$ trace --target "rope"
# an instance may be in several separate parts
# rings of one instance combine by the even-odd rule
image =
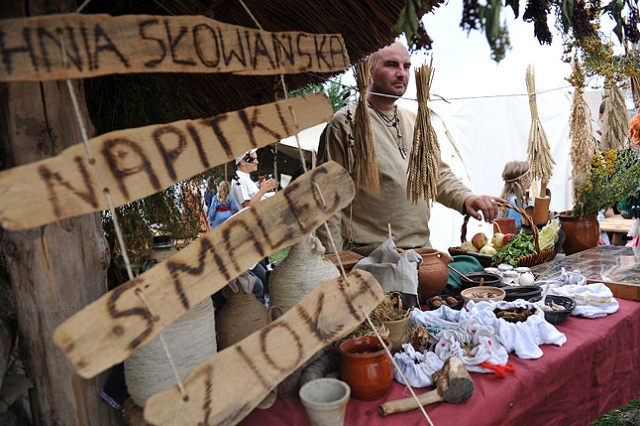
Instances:
[[[70,79],[65,79],[74,110],[75,116],[79,126],[87,157],[87,161],[91,165],[95,164],[85,124],[80,109],[74,87]],[[120,225],[116,214],[115,207],[110,195],[108,188],[104,188],[103,192],[107,201],[114,225],[114,227],[127,272],[129,280],[133,280],[134,276]],[[183,400],[187,400],[188,396],[185,389],[164,337],[163,333],[159,333],[158,338],[178,385]],[[136,289],[136,294],[141,300],[156,323],[160,317],[154,313],[144,294],[140,289]],[[62,62],[65,69],[69,66],[64,38],[61,33],[60,39],[62,55]],[[90,0],[86,0],[79,9],[80,10],[86,6]],[[210,323],[206,325],[210,328]]]
[[[187,376],[197,365],[216,352],[215,317],[213,305],[210,298],[206,298],[169,326],[153,340],[146,345],[140,348],[125,361],[125,378],[128,390],[136,404],[143,407],[151,396],[172,386],[177,382],[183,402],[189,399],[181,378]],[[179,357],[174,359],[170,355],[165,335],[172,347],[179,348]],[[149,311],[153,311],[142,291],[137,289],[136,293]],[[169,363],[171,368],[167,370],[165,358]]]
[[[423,405],[420,402],[412,387],[408,383],[408,381],[400,368],[393,357],[386,344],[383,340],[381,336],[376,328],[367,312],[364,310],[363,306],[360,306],[360,309],[366,318],[369,325],[375,334],[382,347],[383,347],[387,355],[398,372],[403,380],[407,388],[416,402],[417,404],[417,408],[419,408],[425,418],[431,426],[435,426],[426,412]]]

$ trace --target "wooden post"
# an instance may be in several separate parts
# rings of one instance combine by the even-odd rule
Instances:
[[[30,396],[34,424],[39,425],[112,425],[119,424],[119,414],[98,398],[101,379],[85,380],[76,375],[71,365],[53,342],[52,335],[56,327],[64,320],[104,293],[107,288],[108,247],[102,231],[99,213],[95,213],[20,232],[5,232],[1,246],[6,257],[16,306],[22,358],[29,376],[34,384]],[[65,81],[42,83],[13,83],[0,86],[0,150],[4,162],[0,165],[3,169],[36,161],[56,154],[69,145],[81,142],[80,132]],[[5,3],[0,10],[0,18],[31,16],[76,10],[77,4],[72,0],[26,0]],[[76,81],[74,85],[81,108],[82,119],[90,126],[81,83]]]

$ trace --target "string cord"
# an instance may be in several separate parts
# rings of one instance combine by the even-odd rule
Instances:
[[[66,83],[74,111],[81,133],[82,140],[85,148],[88,163],[93,166],[95,163],[85,124],[80,109],[75,89],[70,79],[66,79]],[[103,192],[107,201],[121,252],[127,272],[129,280],[133,280],[134,276],[123,235],[117,216],[114,204],[111,198],[108,188],[104,188]],[[188,400],[188,396],[177,369],[174,361],[162,332],[159,332],[158,337],[164,352],[177,383],[183,400]],[[142,290],[136,288],[135,292],[151,315],[155,322],[159,321],[159,316],[154,312]],[[62,55],[62,63],[65,68],[69,66],[64,38],[61,33],[60,40]],[[91,0],[86,0],[80,7],[78,11],[82,10]]]
[[[369,315],[366,311],[363,306],[358,307],[364,315],[370,327],[375,334],[382,347],[384,348],[386,355],[390,358],[392,363],[404,382],[411,395],[416,402],[417,406],[420,410],[425,418],[431,426],[435,426],[426,412],[423,405],[420,402],[412,387],[410,386],[408,381],[399,366],[396,362],[388,348],[387,345],[373,323]]]

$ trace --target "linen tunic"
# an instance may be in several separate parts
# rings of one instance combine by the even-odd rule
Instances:
[[[421,198],[416,205],[406,198],[409,157],[403,158],[399,149],[400,140],[397,135],[395,128],[387,126],[370,105],[368,109],[373,135],[375,141],[380,183],[380,192],[376,195],[371,195],[358,188],[353,203],[327,222],[339,250],[382,242],[388,239],[388,224],[390,224],[396,245],[402,248],[431,247],[429,235],[430,204]],[[319,163],[331,160],[338,162],[353,175],[354,156],[349,137],[352,133],[352,128],[347,118],[347,109],[351,110],[351,116],[355,117],[355,105],[351,105],[339,111],[325,129],[321,138],[319,149]],[[450,169],[448,165],[441,161],[439,167],[438,192],[437,201],[463,214],[465,200],[473,194]],[[397,111],[402,139],[409,155],[411,149],[416,113],[398,106]],[[317,232],[328,253],[334,251],[322,226]],[[383,111],[390,119],[392,111]]]

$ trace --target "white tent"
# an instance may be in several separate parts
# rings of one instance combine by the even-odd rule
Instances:
[[[531,118],[527,94],[435,100],[429,103],[433,111],[432,120],[442,151],[442,158],[463,181],[477,194],[500,195],[503,185],[501,174],[506,162],[516,160],[527,160],[527,146],[531,123]],[[555,211],[569,210],[572,206],[572,189],[571,176],[569,125],[572,104],[573,88],[569,87],[538,93],[537,98],[539,116],[548,138],[553,157],[556,163],[549,186],[552,194],[550,208]],[[460,244],[463,216],[437,203],[432,208],[430,223],[432,246],[443,251]],[[320,135],[325,126],[324,123],[300,132],[298,138],[303,149],[316,152]],[[584,94],[592,113],[592,125],[597,129],[598,107],[602,97],[602,91],[590,91]],[[492,225],[470,219],[466,236],[470,237],[480,230],[491,236]],[[401,104],[408,108],[417,109],[417,102],[402,100]],[[298,147],[294,136],[281,142],[294,147]]]

